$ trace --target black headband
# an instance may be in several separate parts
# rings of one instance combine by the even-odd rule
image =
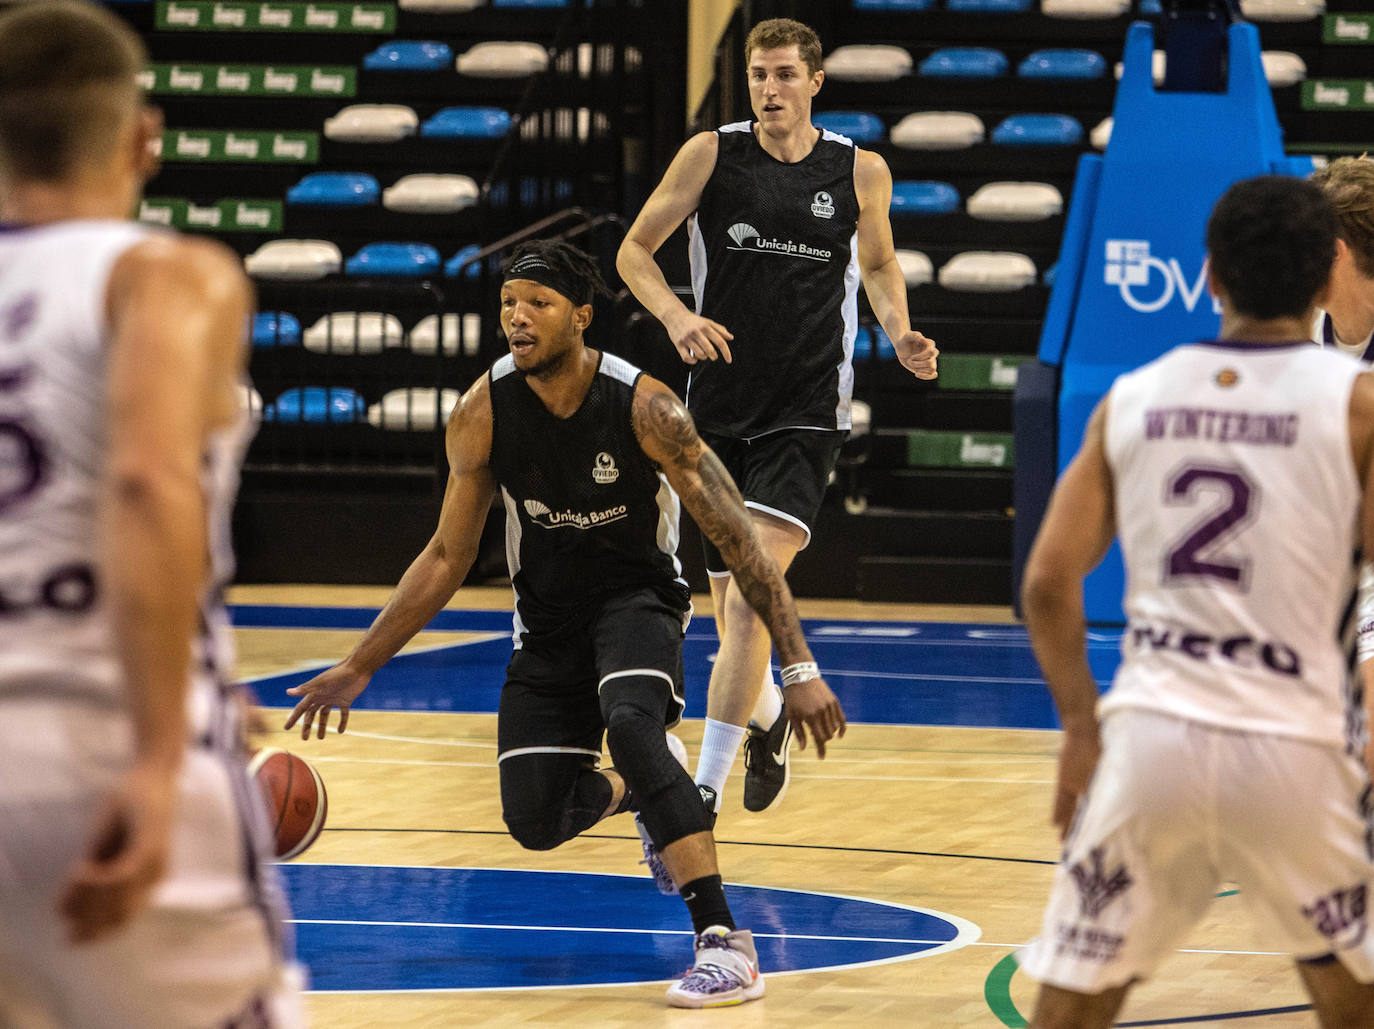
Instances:
[[[553,267],[539,254],[525,254],[514,260],[506,270],[503,285],[516,278],[533,281],[552,289],[569,299],[576,307],[592,303],[594,292],[590,285],[567,273]]]

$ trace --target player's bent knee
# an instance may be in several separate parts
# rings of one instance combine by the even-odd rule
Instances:
[[[606,742],[615,767],[638,798],[645,799],[666,788],[674,782],[688,777],[668,748],[662,714],[655,716],[634,704],[618,704],[608,713]]]
[[[536,851],[550,851],[561,845],[567,838],[560,824],[551,820],[507,820],[506,825],[511,837],[525,849]]]

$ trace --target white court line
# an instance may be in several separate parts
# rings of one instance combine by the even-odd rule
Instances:
[[[485,632],[471,639],[430,644],[411,648],[402,652],[396,656],[426,653],[444,649],[468,646],[508,637],[509,633]],[[338,661],[312,661],[300,663],[280,670],[239,679],[242,684],[249,684],[286,675],[309,671],[321,671],[333,667]],[[236,628],[251,629],[301,629],[301,627],[253,626],[244,626]],[[461,630],[437,630],[441,631],[463,631]],[[301,631],[310,631],[308,627]]]
[[[447,739],[419,738],[361,731],[350,731],[347,735],[379,740],[408,743],[425,744],[461,748],[496,749],[496,743],[482,743]],[[486,711],[480,714],[494,714]],[[430,714],[434,712],[423,712],[423,714]]]

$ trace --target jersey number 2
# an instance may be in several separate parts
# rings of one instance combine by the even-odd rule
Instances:
[[[1227,560],[1209,550],[1225,537],[1232,535],[1252,518],[1258,503],[1259,489],[1239,470],[1200,466],[1187,466],[1177,472],[1167,485],[1166,502],[1171,505],[1190,504],[1197,502],[1197,493],[1204,490],[1215,495],[1220,502],[1203,521],[1191,528],[1183,539],[1167,551],[1163,578],[1166,583],[1187,577],[1214,579],[1243,587],[1250,563],[1247,559]]]

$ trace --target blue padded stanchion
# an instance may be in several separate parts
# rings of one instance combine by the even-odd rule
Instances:
[[[1039,362],[1059,375],[1052,448],[1034,444],[1043,435],[1045,377],[1023,366],[1016,390],[1016,570],[1023,566],[1052,481],[1078,450],[1090,413],[1116,377],[1181,344],[1215,336],[1219,321],[1204,282],[1204,238],[1206,219],[1219,195],[1236,180],[1266,173],[1306,175],[1312,170],[1309,158],[1286,158],[1270,91],[1263,71],[1258,33],[1252,24],[1236,23],[1227,28],[1229,55],[1225,92],[1174,92],[1156,89],[1152,81],[1153,28],[1139,21],[1128,30],[1123,75],[1115,98],[1113,135],[1105,153],[1081,155],[1053,288],[1040,339]],[[1116,547],[1084,587],[1087,618],[1095,624],[1121,624],[1124,574]]]

